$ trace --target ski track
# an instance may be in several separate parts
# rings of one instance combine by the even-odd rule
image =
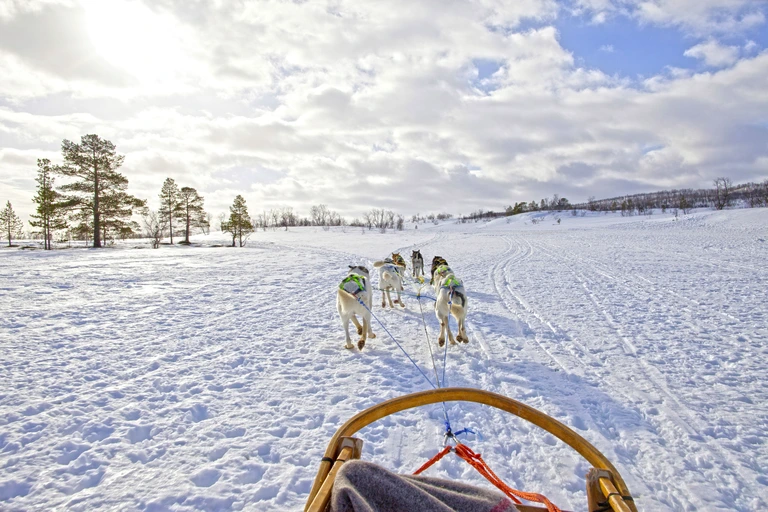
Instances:
[[[1,252],[0,260],[1,347],[7,356],[0,360],[0,509],[137,510],[294,510],[302,507],[327,441],[344,420],[381,400],[430,387],[378,322],[382,322],[432,381],[442,380],[444,349],[437,347],[438,325],[431,300],[432,288],[406,280],[406,309],[380,309],[380,292],[374,292],[374,338],[362,352],[343,350],[343,333],[335,309],[335,289],[350,263],[371,263],[399,250],[409,263],[410,249],[421,248],[427,272],[433,255],[443,255],[468,288],[468,344],[448,346],[444,385],[484,388],[520,400],[567,424],[604,452],[622,472],[641,510],[758,510],[768,507],[766,340],[767,270],[758,264],[766,255],[755,228],[704,217],[664,223],[631,218],[622,224],[541,230],[521,224],[444,225],[397,233],[303,230],[255,233],[246,248],[166,248],[159,250]],[[476,433],[461,437],[511,486],[546,495],[565,509],[583,510],[586,461],[549,434],[512,416],[477,404],[449,403],[398,413],[363,429],[364,458],[403,472],[411,472],[441,449],[446,411],[454,431],[467,427]],[[429,474],[489,486],[469,465],[449,455],[430,469]],[[415,292],[421,287],[423,318]],[[434,355],[434,365],[425,336],[425,325]]]

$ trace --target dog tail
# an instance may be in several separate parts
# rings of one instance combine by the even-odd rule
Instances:
[[[456,290],[453,291],[454,301],[458,298],[460,302],[462,307],[466,307],[466,298],[464,294]]]

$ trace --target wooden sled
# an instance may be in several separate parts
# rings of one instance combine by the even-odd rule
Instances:
[[[508,412],[540,427],[567,444],[585,458],[592,466],[586,478],[587,510],[612,510],[616,512],[638,512],[625,483],[617,470],[605,456],[586,440],[562,423],[523,403],[498,394],[471,388],[442,388],[411,394],[388,400],[358,413],[339,428],[330,441],[321,462],[305,507],[304,512],[325,512],[330,501],[333,483],[338,472],[344,461],[359,458],[362,450],[362,440],[350,437],[361,429],[378,420],[395,413],[420,406],[443,402],[464,401],[483,404]],[[537,506],[516,505],[521,512],[539,512],[547,510]]]

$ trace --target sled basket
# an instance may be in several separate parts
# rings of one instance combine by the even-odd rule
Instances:
[[[621,475],[608,459],[591,444],[564,424],[523,403],[498,394],[472,388],[442,388],[405,395],[385,401],[356,414],[339,428],[331,439],[325,452],[304,509],[305,512],[325,512],[329,505],[334,479],[344,461],[361,458],[362,440],[350,437],[361,429],[378,420],[395,413],[417,407],[442,402],[463,401],[479,403],[502,410],[534,424],[550,433],[571,447],[588,461],[592,467],[586,477],[587,510],[592,511],[602,510],[620,512],[637,512],[637,508]],[[537,506],[516,504],[517,509],[523,512],[541,512],[547,510]]]

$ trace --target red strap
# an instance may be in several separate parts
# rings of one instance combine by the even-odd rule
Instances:
[[[454,449],[458,456],[465,460],[476,469],[492,483],[514,501],[519,504],[521,503],[517,497],[530,501],[544,504],[549,512],[562,512],[559,508],[552,503],[543,495],[536,493],[530,493],[517,490],[508,486],[490,469],[480,455],[474,452],[468,447],[458,442]]]
[[[445,446],[444,449],[424,464],[412,474],[418,475],[430,467],[435,463],[445,456],[445,455],[451,451],[451,446]]]

